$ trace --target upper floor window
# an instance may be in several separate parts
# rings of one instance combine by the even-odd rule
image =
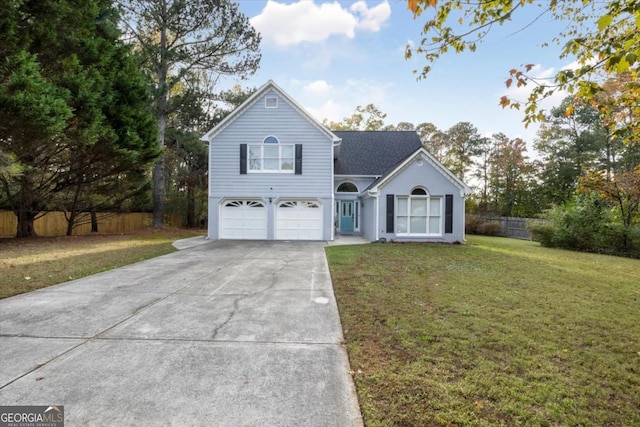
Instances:
[[[350,182],[343,182],[338,186],[337,191],[338,192],[358,192],[358,189],[356,185]]]
[[[276,136],[268,136],[264,139],[262,144],[248,144],[248,160],[249,172],[272,172],[293,173],[295,160],[295,146],[292,144],[281,144]]]

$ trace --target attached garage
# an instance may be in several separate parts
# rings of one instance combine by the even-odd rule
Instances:
[[[323,210],[320,203],[316,201],[300,200],[282,200],[277,203],[276,210],[276,231],[275,235],[277,240],[322,240],[323,234]]]
[[[220,217],[220,239],[237,239],[260,240],[267,239],[267,208],[265,203],[261,200],[227,200],[222,202]]]

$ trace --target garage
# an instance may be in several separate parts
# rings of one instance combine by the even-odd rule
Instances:
[[[322,240],[323,211],[320,204],[316,201],[300,200],[282,200],[277,203],[276,212],[276,240]]]
[[[220,218],[220,239],[239,239],[262,240],[267,239],[267,209],[265,203],[261,200],[227,200],[222,202]]]

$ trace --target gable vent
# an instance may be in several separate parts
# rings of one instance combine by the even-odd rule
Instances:
[[[278,108],[278,98],[274,96],[270,96],[265,98],[265,108]]]

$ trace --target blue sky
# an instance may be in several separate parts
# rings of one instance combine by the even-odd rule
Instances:
[[[536,64],[532,72],[539,76],[547,76],[572,62],[558,60],[559,48],[553,45],[542,49],[541,44],[552,40],[564,24],[547,15],[520,31],[539,11],[535,8],[507,27],[494,27],[475,53],[447,54],[436,63],[427,79],[418,81],[411,70],[423,68],[427,61],[416,55],[409,61],[404,59],[405,45],[420,41],[422,25],[428,16],[427,12],[415,20],[402,0],[333,1],[317,0],[239,0],[240,8],[262,35],[262,60],[260,70],[247,81],[237,82],[245,86],[260,86],[271,78],[321,122],[325,118],[336,121],[351,114],[357,106],[373,103],[387,114],[386,125],[406,121],[416,124],[430,121],[443,131],[460,121],[472,122],[484,136],[500,131],[511,137],[523,137],[531,148],[538,126],[523,127],[521,113],[514,110],[503,110],[498,104],[501,95],[509,94],[521,99],[526,98],[527,88],[506,90],[504,83],[510,69],[529,63]],[[548,108],[562,99],[560,95],[544,104]]]

